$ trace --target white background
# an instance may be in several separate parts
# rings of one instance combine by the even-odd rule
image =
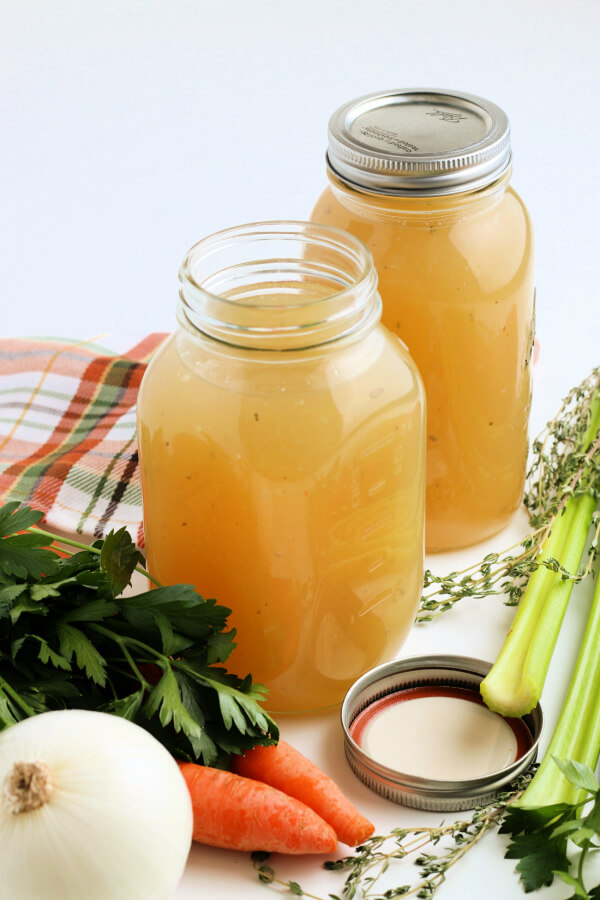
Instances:
[[[323,186],[327,120],[338,104],[366,92],[409,85],[454,88],[489,97],[505,109],[512,123],[515,185],[531,209],[537,236],[538,333],[543,351],[536,373],[533,424],[536,431],[557,406],[561,396],[600,362],[598,302],[598,148],[600,144],[599,65],[600,5],[593,0],[453,0],[293,0],[145,0],[0,0],[0,263],[1,329],[6,335],[105,336],[101,343],[121,347],[130,338],[173,327],[178,265],[190,245],[212,231],[243,222],[273,218],[306,218]],[[511,614],[494,600],[454,613],[454,620],[414,632],[406,651],[461,652],[491,658],[497,651]],[[284,732],[324,764],[382,828],[416,818],[369,794],[345,768],[336,717],[284,723]],[[255,883],[244,855],[196,849],[176,898],[268,898],[268,890]],[[498,838],[491,838],[456,869],[440,892],[442,899],[505,900],[522,896]],[[556,714],[584,613],[573,605],[543,700],[549,720]],[[323,894],[340,888],[312,862],[285,865],[285,876],[316,885]],[[570,891],[559,886],[544,896],[563,899]],[[453,562],[437,557],[437,570]]]

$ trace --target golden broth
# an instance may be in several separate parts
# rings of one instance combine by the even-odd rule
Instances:
[[[430,198],[397,197],[363,194],[346,187],[333,178],[312,212],[311,221],[338,226],[360,238],[372,251],[379,277],[379,290],[383,303],[382,322],[405,342],[424,379],[428,407],[426,541],[429,551],[458,548],[484,539],[505,526],[522,498],[528,443],[527,431],[531,386],[530,362],[534,328],[533,245],[528,213],[518,195],[506,185],[507,177],[479,192]]]
[[[424,399],[421,383],[408,354],[394,336],[378,325],[359,340],[344,340],[320,347],[282,353],[234,348],[182,327],[160,350],[144,377],[138,404],[140,450],[148,568],[163,583],[192,582],[200,593],[232,609],[230,622],[237,630],[237,647],[227,665],[242,676],[248,673],[269,687],[268,708],[275,711],[299,711],[330,707],[340,702],[350,684],[364,671],[393,655],[408,632],[420,597],[423,557],[424,455]]]

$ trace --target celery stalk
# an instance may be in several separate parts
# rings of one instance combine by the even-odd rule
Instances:
[[[596,583],[592,604],[584,636],[565,703],[548,749],[540,766],[529,786],[516,805],[528,808],[562,803],[579,803],[585,798],[585,791],[578,789],[568,781],[553,761],[555,757],[561,760],[570,759],[587,765],[594,770],[600,753],[600,577]]]
[[[531,711],[540,699],[551,658],[574,584],[572,579],[564,578],[562,573],[540,565],[533,573],[522,597],[511,629],[496,661],[481,685],[481,693],[487,707],[504,716],[521,716]],[[566,571],[575,575],[579,567],[595,509],[595,500],[591,493],[571,496],[556,519],[540,553],[542,561],[557,560]],[[600,398],[595,397],[591,404],[589,425],[582,440],[582,451],[586,451],[596,436],[600,423]]]
[[[574,584],[572,580],[563,578],[562,574],[541,566],[533,573],[518,607],[513,624],[497,659],[481,686],[481,693],[487,706],[504,716],[521,716],[531,711],[540,699],[551,658]],[[557,559],[568,572],[576,573],[579,567],[595,507],[595,501],[589,494],[569,499],[564,511],[556,521],[549,536],[542,549],[542,559]]]

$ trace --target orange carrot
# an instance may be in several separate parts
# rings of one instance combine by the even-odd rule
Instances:
[[[313,811],[302,803],[263,783],[228,772],[191,763],[180,763],[180,769],[191,795],[193,811],[193,840],[203,844],[245,851],[261,850],[291,854],[326,853],[334,852],[338,846],[334,830]]]
[[[374,832],[374,825],[360,813],[343,794],[335,782],[298,751],[284,741],[280,740],[276,746],[266,747],[256,747],[243,755],[233,757],[232,770],[238,774],[264,782],[305,803],[333,827],[339,840],[351,846],[357,846]]]

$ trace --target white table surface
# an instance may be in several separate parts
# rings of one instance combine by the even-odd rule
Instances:
[[[0,207],[0,278],[4,334],[95,338],[117,349],[149,332],[173,328],[177,267],[190,244],[221,227],[262,219],[306,217],[325,182],[324,155],[328,115],[342,102],[369,91],[404,86],[452,87],[486,96],[505,108],[512,123],[515,185],[531,209],[537,236],[538,335],[543,349],[535,380],[532,432],[536,432],[557,407],[561,396],[598,364],[598,174],[600,53],[600,4],[592,0],[506,0],[500,4],[469,0],[278,0],[57,0],[0,0],[0,170],[3,174]],[[334,715],[282,720],[282,734],[331,773],[381,831],[398,824],[439,822],[439,816],[407,811],[369,793],[345,764],[338,716]],[[496,598],[467,602],[435,624],[414,629],[402,653],[462,653],[492,659],[513,615]],[[269,897],[269,890],[256,881],[247,856],[196,847],[175,900]],[[522,895],[499,837],[491,835],[452,873],[438,895],[443,899],[510,900]],[[586,592],[579,588],[574,595],[542,700],[549,726],[556,718],[584,620]],[[323,895],[340,889],[335,876],[321,871],[315,859],[278,862],[280,873]],[[539,895],[550,900],[564,900],[570,891],[559,885]],[[457,560],[441,556],[430,562],[438,571],[454,569]],[[475,561],[485,551],[480,546],[460,556]],[[505,538],[526,529],[522,518]],[[489,544],[496,550],[503,545],[504,535]]]
[[[377,833],[387,833],[391,828],[439,824],[469,817],[464,813],[429,813],[404,808],[373,793],[355,777],[345,760],[342,730],[337,713],[311,717],[284,717],[280,719],[282,736],[316,762],[335,779],[347,795],[375,824]],[[414,627],[401,652],[402,656],[436,653],[465,655],[494,660],[515,612],[498,598],[490,597],[483,600],[465,599],[452,611],[433,623]],[[246,854],[194,846],[184,878],[174,900],[193,900],[203,895],[219,900],[267,900],[274,891],[259,884]],[[494,831],[489,833],[447,876],[447,881],[438,891],[439,900],[515,900],[523,895],[514,872],[514,861],[503,860],[507,842]],[[549,671],[542,700],[545,723],[540,749],[544,752],[566,691],[591,599],[591,586],[582,585],[575,588]],[[329,892],[339,893],[342,882],[339,875],[321,870],[321,857],[288,858],[274,854],[271,862],[279,877],[299,882],[303,888],[326,900]],[[527,519],[523,511],[502,535],[467,551],[429,557],[428,562],[436,572],[449,572],[481,559],[487,552],[510,546],[526,533]],[[534,896],[544,900],[565,900],[573,894],[560,882]],[[395,869],[396,877],[382,886],[387,888],[410,881],[415,867],[404,863]],[[590,885],[600,882],[600,858],[590,870]],[[340,855],[347,855],[349,849],[340,844]]]

